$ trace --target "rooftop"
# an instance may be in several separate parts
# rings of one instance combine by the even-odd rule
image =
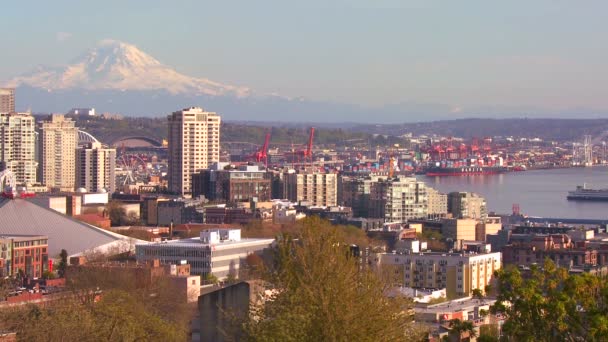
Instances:
[[[159,243],[140,244],[142,245],[159,246],[168,246],[180,248],[200,248],[209,247],[217,249],[221,249],[223,247],[232,247],[251,244],[267,243],[269,244],[275,241],[273,239],[251,238],[243,238],[238,241],[224,241],[219,243],[211,244],[207,244],[202,242],[200,237],[195,237],[193,238],[163,241]]]
[[[76,220],[70,217],[23,199],[0,199],[0,235],[41,235],[48,236],[49,256],[56,257],[64,248],[70,256],[83,253],[89,250],[101,247],[107,248],[116,244],[126,242],[128,245],[128,239],[121,235],[116,234]]]

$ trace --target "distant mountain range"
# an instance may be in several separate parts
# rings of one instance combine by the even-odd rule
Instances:
[[[355,105],[316,101],[300,98],[294,98],[273,94],[260,94],[247,87],[229,85],[203,78],[192,77],[181,74],[130,44],[113,40],[103,40],[96,46],[64,66],[41,66],[7,81],[3,85],[17,88],[17,110],[30,109],[35,112],[66,112],[71,108],[94,107],[100,112],[120,113],[131,116],[159,116],[190,106],[200,106],[208,110],[218,112],[227,120],[288,122],[307,122],[396,123],[473,117],[564,117],[573,115],[591,117],[597,117],[597,113],[587,110],[578,110],[574,112],[552,113],[530,108],[499,108],[455,109],[448,105],[436,104],[404,103],[373,108],[367,108]]]

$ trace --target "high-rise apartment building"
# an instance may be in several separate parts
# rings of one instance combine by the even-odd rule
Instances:
[[[284,186],[284,195],[283,197],[293,202],[304,202],[311,206],[337,206],[337,175],[332,173],[324,173],[305,171],[298,172],[291,170],[283,176]]]
[[[36,183],[37,163],[35,154],[36,146],[35,119],[30,113],[0,113],[0,171],[7,169],[11,170],[15,175],[16,182],[19,184],[32,184]]]
[[[90,192],[97,192],[101,190],[105,190],[109,193],[113,193],[116,189],[115,180],[116,154],[116,150],[104,147],[98,142],[92,142],[76,149],[76,187],[85,189]]]
[[[454,218],[459,218],[484,219],[488,217],[486,203],[485,199],[476,193],[466,192],[453,192],[448,194],[448,210]]]
[[[59,114],[52,114],[48,121],[43,121],[40,126],[39,142],[40,164],[38,169],[40,182],[50,188],[54,188],[63,191],[73,191],[76,179],[76,153],[78,132],[74,121]]]
[[[13,88],[0,88],[0,113],[11,113],[15,112],[15,89]]]
[[[215,162],[219,162],[220,148],[220,129],[221,119],[219,115],[213,112],[207,112],[199,107],[192,107],[175,112],[168,116],[168,183],[169,191],[183,195],[191,195],[192,174],[208,167]]]

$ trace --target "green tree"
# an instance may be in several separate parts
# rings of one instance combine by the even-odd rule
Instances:
[[[468,321],[462,321],[458,319],[453,319],[449,321],[450,325],[450,335],[454,336],[460,341],[467,341],[472,339],[476,337],[477,335],[475,328],[472,322],[467,320]]]
[[[473,289],[471,293],[473,298],[480,300],[484,298],[484,294],[482,290],[478,288],[474,289]]]
[[[107,214],[110,219],[112,226],[118,226],[123,224],[127,219],[127,214],[125,208],[117,201],[110,201],[106,206],[106,210]]]
[[[64,278],[65,277],[65,273],[68,265],[68,259],[67,261],[68,254],[66,250],[62,249],[59,255],[60,259],[60,261],[58,265],[58,271],[57,271],[60,278]]]
[[[422,335],[417,335],[411,320],[411,300],[402,297],[388,298],[385,294],[386,287],[377,275],[366,269],[360,270],[357,258],[352,256],[348,244],[344,243],[345,235],[343,231],[317,218],[305,219],[298,234],[294,235],[283,235],[278,238],[273,265],[269,265],[265,278],[268,288],[274,291],[272,298],[264,303],[253,308],[252,318],[246,325],[247,339],[254,341],[388,341],[406,340],[413,341],[420,339]]]
[[[218,279],[213,273],[209,273],[205,276],[204,281],[207,284],[217,284],[219,280]]]
[[[498,279],[498,291],[497,302],[491,307],[492,313],[500,313],[506,315],[506,321],[502,328],[503,334],[512,340],[525,341],[591,341],[608,340],[608,287],[600,278],[587,273],[579,275],[570,275],[566,269],[557,267],[551,260],[547,259],[542,268],[532,266],[530,274],[524,277],[517,268],[511,267],[501,270],[497,273]]]

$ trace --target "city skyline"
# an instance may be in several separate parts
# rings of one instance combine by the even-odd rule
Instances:
[[[252,89],[256,94],[277,94],[290,98],[302,97],[312,101],[358,106],[367,111],[392,107],[406,116],[400,121],[412,121],[412,113],[441,112],[446,117],[550,116],[571,117],[578,115],[597,117],[608,112],[608,103],[601,91],[607,84],[603,60],[608,51],[597,42],[596,34],[606,27],[601,14],[607,5],[597,2],[584,7],[564,2],[539,1],[533,4],[517,1],[499,5],[473,1],[465,5],[412,1],[404,3],[386,1],[378,3],[352,2],[292,4],[263,3],[231,5],[187,2],[176,6],[153,2],[147,9],[130,3],[106,2],[103,6],[62,2],[31,7],[13,3],[7,6],[7,18],[0,26],[6,31],[26,19],[32,23],[26,28],[0,38],[2,45],[9,47],[0,66],[0,80],[5,81],[32,69],[37,65],[62,65],[100,40],[110,38],[131,43],[183,74]],[[184,102],[183,106],[205,104]]]

